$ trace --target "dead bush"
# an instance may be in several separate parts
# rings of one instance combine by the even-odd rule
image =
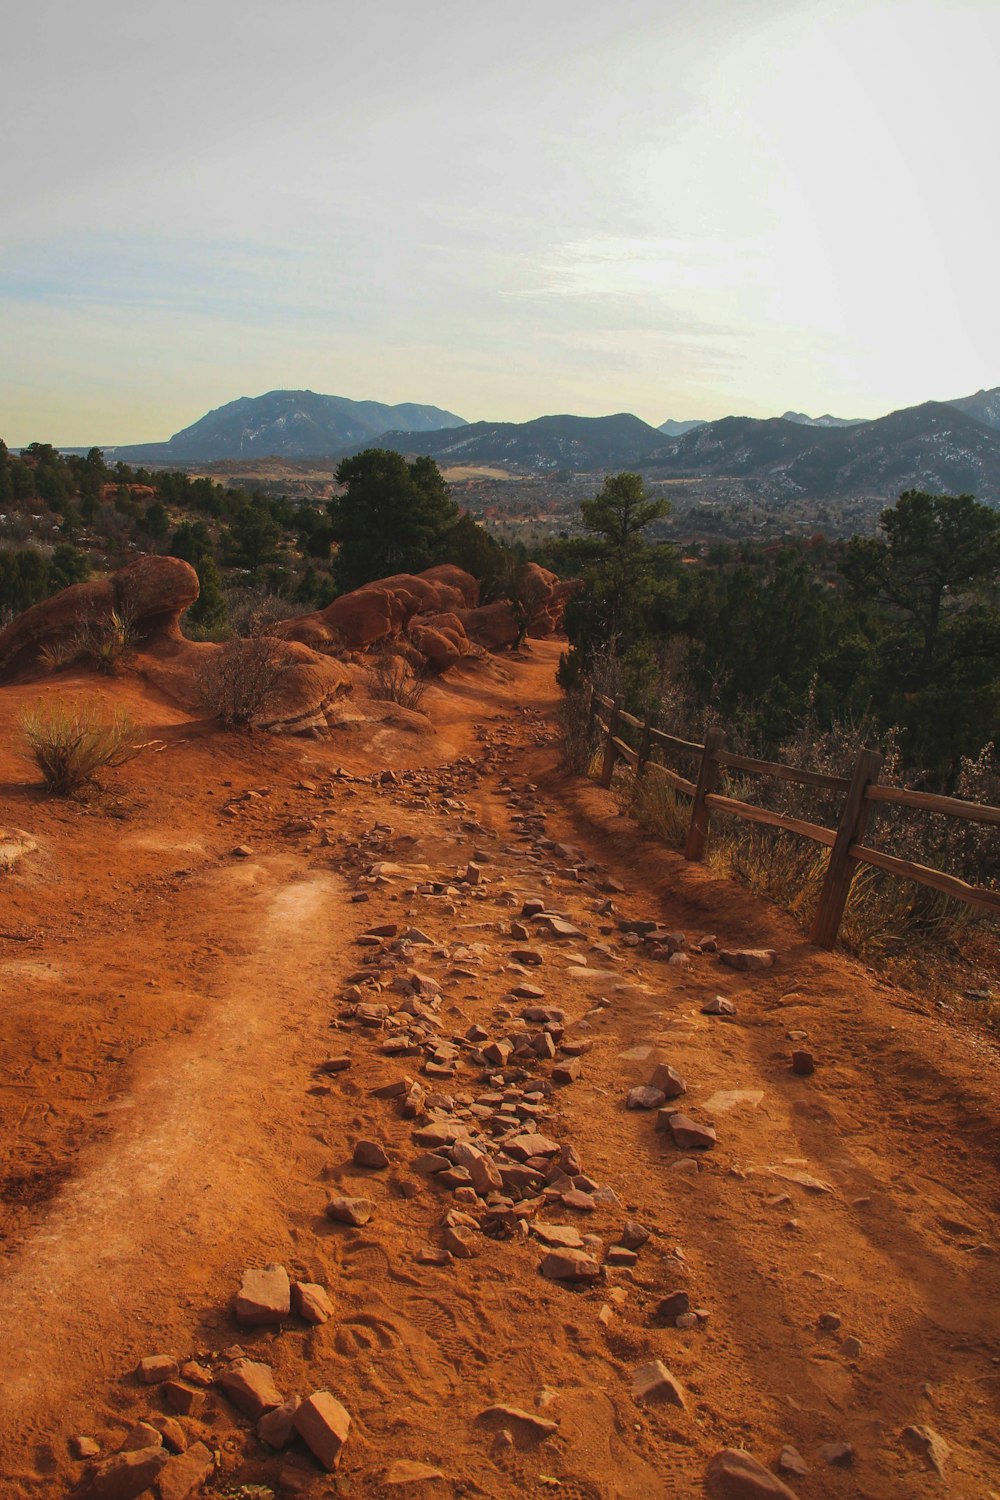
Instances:
[[[381,646],[372,652],[367,663],[369,690],[373,698],[383,701],[391,701],[407,709],[418,710],[426,692],[428,684],[426,680],[418,676],[402,658],[386,646]]]
[[[282,678],[291,668],[293,660],[287,644],[263,633],[235,638],[220,645],[199,674],[197,684],[200,697],[210,711],[229,727],[251,728],[265,718]]]
[[[133,757],[141,747],[136,742],[134,725],[127,715],[118,712],[110,719],[101,719],[92,712],[56,707],[23,715],[20,725],[32,756],[49,790],[55,795],[69,796],[93,782],[99,770],[120,766]]]

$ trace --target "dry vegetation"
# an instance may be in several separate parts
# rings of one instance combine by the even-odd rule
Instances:
[[[23,715],[21,727],[31,753],[49,791],[58,796],[69,796],[92,784],[100,770],[121,766],[138,752],[134,726],[128,715],[120,712],[105,720],[90,710],[73,710],[58,705]]]
[[[841,946],[892,979],[945,1004],[971,1005],[977,1017],[1000,1027],[1000,927],[995,918],[941,893],[860,865],[855,876],[839,935]],[[737,880],[785,909],[806,929],[816,910],[827,864],[826,851],[803,837],[714,812],[706,861],[716,873]],[[867,841],[895,855],[954,874],[973,884],[996,887],[1000,873],[995,828],[893,807],[872,818]],[[619,762],[612,785],[620,808],[674,849],[683,849],[690,821],[690,801],[656,773],[655,765],[641,778]],[[722,777],[719,790],[728,796],[829,827],[837,827],[839,794],[797,784],[732,773]],[[848,775],[858,751],[874,737],[871,724],[839,724],[825,734],[808,721],[778,756],[786,764],[835,775]],[[563,759],[573,771],[594,771],[600,751],[597,732],[587,724],[587,693],[581,688],[565,694],[560,712]],[[963,761],[955,795],[969,801],[1000,804],[1000,771],[991,745],[976,758]],[[699,740],[705,732],[704,715],[695,722],[677,697],[670,703],[669,730],[681,737]],[[884,784],[903,785],[897,735],[892,732],[882,738]],[[605,663],[599,692],[614,695],[614,668]],[[684,775],[693,775],[693,766],[681,766]]]

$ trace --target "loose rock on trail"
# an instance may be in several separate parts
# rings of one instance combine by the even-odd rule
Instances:
[[[122,814],[42,802],[4,769],[15,792],[2,816],[35,846],[0,878],[8,908],[0,950],[9,1026],[1,1102],[6,1359],[0,1444],[3,1498],[256,1494],[563,1495],[578,1500],[656,1496],[988,1497],[1000,1471],[995,1052],[839,958],[811,950],[790,920],[638,834],[600,789],[559,773],[553,736],[555,646],[542,642],[500,676],[438,686],[435,742],[389,727],[303,745],[203,735],[158,703],[136,702],[169,744],[170,775],[139,760],[122,775]]]

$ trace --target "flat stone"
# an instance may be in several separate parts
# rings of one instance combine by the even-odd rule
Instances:
[[[660,1360],[654,1360],[633,1368],[631,1372],[632,1393],[635,1400],[662,1400],[686,1410],[686,1400],[682,1386],[667,1368]]]
[[[406,1485],[446,1478],[443,1471],[428,1464],[413,1460],[397,1459],[391,1463],[383,1478],[383,1483],[390,1485]]]
[[[552,914],[542,914],[535,919],[541,925],[547,928],[553,937],[561,940],[570,939],[583,939],[585,935],[581,930],[572,923]]]
[[[596,1259],[582,1249],[552,1249],[543,1257],[540,1268],[543,1275],[547,1278],[572,1282],[594,1282],[600,1277],[601,1269]]]
[[[262,1269],[248,1269],[244,1271],[240,1290],[236,1297],[234,1311],[238,1322],[248,1325],[271,1325],[280,1323],[290,1316],[290,1284],[287,1272],[283,1266],[272,1263]]]
[[[325,1469],[332,1471],[339,1463],[343,1447],[348,1437],[351,1419],[343,1405],[327,1391],[318,1391],[300,1404],[293,1417],[293,1425],[309,1449]]]
[[[661,1107],[666,1101],[666,1096],[661,1090],[648,1086],[636,1086],[629,1090],[626,1099],[626,1108],[632,1110],[651,1110]]]
[[[796,1500],[795,1494],[776,1476],[743,1450],[724,1449],[714,1455],[707,1468],[705,1479],[705,1491],[710,1500]]]
[[[336,1196],[328,1201],[325,1211],[327,1217],[333,1221],[359,1227],[369,1222],[374,1211],[373,1201],[363,1198]]]
[[[521,1408],[505,1404],[494,1404],[484,1409],[479,1415],[478,1420],[509,1422],[528,1430],[534,1435],[543,1439],[558,1431],[558,1423]]]
[[[764,1099],[764,1091],[757,1089],[729,1089],[716,1092],[706,1099],[701,1107],[711,1114],[725,1113],[741,1107],[756,1108]]]
[[[217,1377],[217,1383],[232,1403],[256,1422],[267,1412],[281,1406],[283,1398],[274,1383],[272,1370],[269,1365],[240,1357]]]
[[[295,1282],[292,1291],[292,1301],[295,1311],[308,1322],[318,1325],[326,1322],[334,1314],[334,1306],[325,1287],[316,1283]]]
[[[138,1362],[137,1373],[141,1381],[146,1384],[156,1384],[165,1380],[177,1378],[179,1371],[178,1361],[172,1356],[164,1354],[145,1356]]]
[[[854,1460],[854,1449],[849,1443],[833,1441],[822,1445],[819,1450],[819,1456],[829,1465],[839,1467],[850,1467]]]
[[[605,1258],[605,1265],[620,1268],[635,1265],[638,1259],[636,1252],[622,1245],[613,1245],[608,1248]]]
[[[543,1222],[536,1219],[531,1226],[531,1231],[546,1245],[553,1248],[583,1249],[583,1238],[573,1226]]]
[[[69,1439],[69,1447],[71,1456],[75,1459],[80,1460],[90,1459],[98,1457],[101,1451],[100,1446],[94,1438],[86,1435],[75,1435]]]
[[[147,1448],[116,1454],[96,1465],[89,1473],[85,1492],[88,1500],[134,1500],[148,1490],[162,1472],[170,1457],[161,1444]]]
[[[803,1187],[806,1191],[816,1194],[830,1194],[834,1191],[831,1185],[806,1172],[781,1168],[769,1167],[770,1173],[781,1180]]]
[[[559,1143],[536,1133],[525,1133],[514,1137],[504,1144],[504,1151],[513,1158],[523,1162],[535,1157],[546,1157],[558,1156],[560,1149]]]
[[[579,1059],[574,1057],[557,1063],[552,1070],[552,1079],[554,1083],[565,1086],[574,1082],[579,1078],[582,1065]]]
[[[352,1155],[353,1164],[369,1169],[380,1170],[389,1167],[389,1158],[383,1146],[378,1142],[372,1140],[362,1139],[355,1144]]]
[[[675,1143],[680,1150],[699,1149],[711,1149],[716,1144],[717,1138],[716,1132],[711,1126],[700,1124],[684,1114],[663,1110],[659,1111],[659,1120],[664,1122],[663,1126],[658,1123],[658,1128],[665,1128],[669,1130]]]
[[[812,1052],[806,1049],[795,1049],[792,1054],[792,1068],[795,1073],[802,1076],[811,1075],[815,1070],[815,1060]]]
[[[275,1450],[280,1450],[288,1445],[295,1433],[294,1416],[300,1404],[300,1397],[293,1395],[274,1408],[264,1413],[258,1421],[256,1430],[259,1438]]]
[[[170,1458],[159,1477],[158,1484],[158,1500],[187,1500],[210,1477],[215,1467],[214,1455],[204,1442],[198,1441],[181,1454]]]
[[[736,1003],[720,995],[716,995],[701,1007],[702,1013],[708,1015],[731,1017],[737,1014]]]
[[[737,970],[745,972],[755,972],[771,968],[775,963],[777,956],[776,951],[771,949],[720,949],[718,955],[721,962]]]
[[[909,1449],[923,1457],[929,1466],[942,1478],[951,1450],[944,1438],[932,1428],[925,1424],[909,1426],[903,1430],[902,1439]]]

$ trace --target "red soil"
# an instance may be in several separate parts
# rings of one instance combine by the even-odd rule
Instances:
[[[661,848],[615,814],[608,793],[560,774],[546,732],[558,645],[540,642],[504,668],[469,668],[427,693],[433,733],[411,715],[307,741],[221,734],[157,697],[138,677],[112,683],[82,675],[0,689],[0,824],[28,830],[39,847],[0,878],[4,1047],[0,1086],[0,1219],[5,1358],[0,1397],[2,1500],[66,1496],[83,1467],[68,1456],[71,1434],[92,1434],[111,1452],[133,1422],[164,1406],[131,1372],[147,1353],[213,1358],[235,1343],[272,1365],[282,1392],[330,1389],[354,1420],[335,1483],[300,1449],[270,1457],[222,1396],[212,1392],[200,1425],[223,1465],[208,1494],[254,1480],[282,1495],[696,1496],[715,1450],[743,1446],[772,1468],[783,1443],[794,1443],[812,1472],[789,1483],[801,1498],[937,1496],[946,1486],[900,1439],[908,1424],[931,1425],[951,1446],[946,1493],[981,1500],[1000,1482],[997,1167],[1000,1119],[995,1047],[838,957],[815,952],[784,915]],[[545,894],[587,934],[570,946],[611,977],[570,977],[566,945],[548,944],[534,980],[575,1018],[589,1012],[594,1047],[541,1128],[578,1148],[585,1171],[621,1200],[588,1215],[547,1211],[612,1244],[626,1217],[654,1230],[635,1267],[579,1292],[541,1278],[539,1244],[477,1238],[478,1256],[440,1268],[417,1263],[451,1198],[428,1182],[410,1199],[411,1125],[369,1090],[421,1064],[382,1056],[379,1035],[336,1026],[346,979],[365,955],[354,939],[379,921],[413,921],[443,943],[482,942],[489,949],[474,980],[442,978],[446,1030],[479,1022],[502,1035],[494,1014],[511,982],[508,891]],[[20,711],[55,695],[127,706],[148,737],[167,744],[107,777],[104,794],[82,804],[45,798],[14,732]],[[518,788],[533,780],[548,811],[547,834],[588,854],[627,888],[616,909],[732,945],[776,948],[779,964],[761,975],[737,975],[706,955],[679,969],[641,958],[595,910],[595,889],[559,875],[565,858],[534,868],[511,828],[504,771]],[[244,1266],[272,1261],[329,1288],[337,1314],[321,1327],[244,1333],[230,1309]],[[692,1167],[623,1096],[664,1059],[688,1079],[684,1110],[716,1124],[718,1147]],[[482,848],[487,885],[461,888],[448,915],[438,898],[402,895],[424,872],[361,888],[339,838],[361,839],[378,821],[393,828],[390,858],[448,878]],[[332,771],[437,766],[483,752],[486,740],[502,759],[443,779],[422,808],[408,787],[331,780]],[[557,1435],[503,1447],[477,1415],[495,1401],[533,1410],[544,1389]],[[629,1370],[660,1357],[687,1390],[688,1410],[633,1401]],[[322,1216],[330,1190],[374,1197],[378,1212],[365,1229],[345,1231]],[[656,1301],[681,1286],[710,1319],[688,1332],[656,1325]],[[359,1136],[383,1140],[394,1162],[388,1173],[366,1173],[349,1162]],[[446,1477],[399,1488],[386,1481],[394,1459],[432,1463]],[[806,1032],[819,1066],[810,1078],[791,1072],[792,1032]],[[818,1453],[829,1440],[853,1444],[853,1467],[830,1467]],[[738,1000],[733,1022],[700,1014],[716,991]],[[809,1173],[833,1189],[814,1195],[780,1174]],[[477,1095],[479,1073],[465,1066],[449,1089]],[[317,1066],[345,1051],[352,1068],[324,1078]],[[826,1311],[843,1320],[837,1334],[817,1326]],[[587,952],[592,941],[609,943],[615,959]]]

